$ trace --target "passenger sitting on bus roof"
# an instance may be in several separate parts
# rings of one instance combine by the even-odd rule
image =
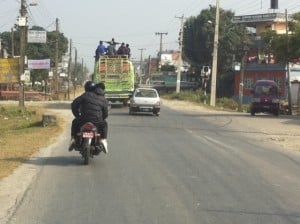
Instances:
[[[126,44],[125,49],[125,54],[129,56],[127,57],[130,58],[130,50],[131,52],[129,45],[130,44]]]
[[[104,46],[103,41],[99,41],[99,46],[98,44],[95,54],[96,52],[96,57],[95,55],[96,61],[98,60],[100,55],[105,55],[106,51],[106,47]]]
[[[118,49],[117,54],[121,55],[125,55],[126,53],[126,49],[124,41]]]

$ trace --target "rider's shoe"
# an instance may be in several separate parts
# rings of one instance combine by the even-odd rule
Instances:
[[[93,150],[93,155],[99,155],[101,151],[103,151],[102,147],[103,148],[104,147],[100,145],[96,145],[94,151]]]
[[[106,155],[108,152],[108,148],[107,139],[101,139],[101,143],[103,144],[103,151]]]

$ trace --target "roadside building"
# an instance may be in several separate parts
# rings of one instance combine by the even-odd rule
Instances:
[[[251,90],[254,84],[257,80],[274,80],[277,84],[279,88],[280,94],[280,98],[285,99],[287,94],[286,81],[286,72],[285,65],[275,64],[246,64],[245,67],[244,71],[243,84],[244,82],[243,89],[243,103],[246,104],[250,102]],[[237,102],[239,98],[239,91],[240,87],[241,79],[240,71],[236,71],[235,74],[235,79],[234,97],[233,97]]]
[[[278,34],[285,35],[287,30],[286,23],[286,17],[285,13],[278,13],[274,11],[278,6],[278,2],[275,0],[277,7],[273,8],[273,12],[269,13],[248,15],[235,16],[233,19],[233,23],[246,25],[251,34],[250,37],[254,43],[246,53],[244,60],[244,73],[243,78],[241,69],[235,71],[235,78],[234,99],[239,100],[239,93],[240,89],[243,89],[242,93],[243,97],[243,103],[248,103],[250,99],[251,93],[250,91],[256,80],[267,79],[274,80],[278,84],[280,91],[280,98],[287,98],[288,91],[287,88],[287,70],[285,64],[279,64],[274,60],[273,55],[269,53],[267,54],[263,53],[262,48],[266,43],[263,43],[261,36],[263,32],[269,29],[274,31]],[[274,2],[275,1],[271,1],[271,7]],[[289,16],[287,20],[292,20]],[[243,88],[241,88],[241,83],[243,84]]]

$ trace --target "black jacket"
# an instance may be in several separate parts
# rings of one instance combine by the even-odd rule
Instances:
[[[71,107],[73,115],[77,118],[80,117],[81,122],[87,122],[89,121],[93,123],[102,123],[104,119],[108,118],[108,103],[104,96],[104,92],[101,88],[96,88],[94,91],[90,92],[86,92],[82,94],[82,95],[78,97],[72,102]]]

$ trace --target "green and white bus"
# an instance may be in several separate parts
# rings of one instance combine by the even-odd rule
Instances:
[[[93,80],[96,83],[103,82],[106,88],[105,91],[105,96],[110,103],[120,102],[127,106],[128,101],[134,90],[135,86],[135,73],[134,68],[132,63],[129,59],[127,55],[104,55],[99,57],[99,59],[95,63],[94,73]]]

